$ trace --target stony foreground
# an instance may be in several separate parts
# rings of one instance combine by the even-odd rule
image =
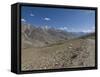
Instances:
[[[33,70],[48,69],[52,69],[65,68],[82,67],[95,66],[95,43],[94,39],[76,39],[72,40],[64,41],[63,43],[59,43],[52,45],[44,47],[33,47],[25,49],[22,49],[22,53],[21,51],[22,55],[21,57],[22,61],[22,70]]]

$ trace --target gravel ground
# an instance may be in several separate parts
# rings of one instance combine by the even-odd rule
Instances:
[[[34,47],[32,48],[22,49],[22,57],[21,55],[22,62],[21,69],[24,70],[33,70],[48,69],[52,69],[67,68],[71,68],[82,67],[95,66],[95,41],[92,39],[77,39],[73,40],[67,41],[61,44],[56,45],[56,44],[51,46],[38,48],[34,48]]]

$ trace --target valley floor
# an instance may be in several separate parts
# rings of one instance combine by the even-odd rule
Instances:
[[[63,42],[65,43],[51,45],[46,47],[42,47],[38,48],[39,47],[35,48],[37,47],[33,48],[35,47],[32,48],[22,49],[21,55],[22,65],[21,67],[23,67],[20,69],[25,70],[34,70],[49,69],[54,69],[65,68],[82,67],[95,66],[95,43],[94,39],[72,39],[74,40],[70,40]]]

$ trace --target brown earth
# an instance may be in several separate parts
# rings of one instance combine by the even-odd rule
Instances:
[[[21,51],[22,56],[21,57],[22,63],[21,67],[23,67],[20,69],[25,70],[33,70],[48,69],[52,69],[67,68],[71,68],[82,67],[95,66],[95,43],[94,39],[89,39],[89,38],[87,39],[78,39],[68,40],[61,43],[58,43],[50,45],[43,47],[32,47],[24,49],[22,47],[22,53]]]

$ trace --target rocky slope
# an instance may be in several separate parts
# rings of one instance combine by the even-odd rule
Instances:
[[[22,26],[22,47],[25,48],[32,46],[35,47],[41,47],[46,46],[50,44],[57,43],[57,42],[67,40],[73,38],[74,34],[70,33],[60,30],[59,30],[52,28],[46,29],[48,28],[42,27],[37,27],[27,24],[23,23]]]

